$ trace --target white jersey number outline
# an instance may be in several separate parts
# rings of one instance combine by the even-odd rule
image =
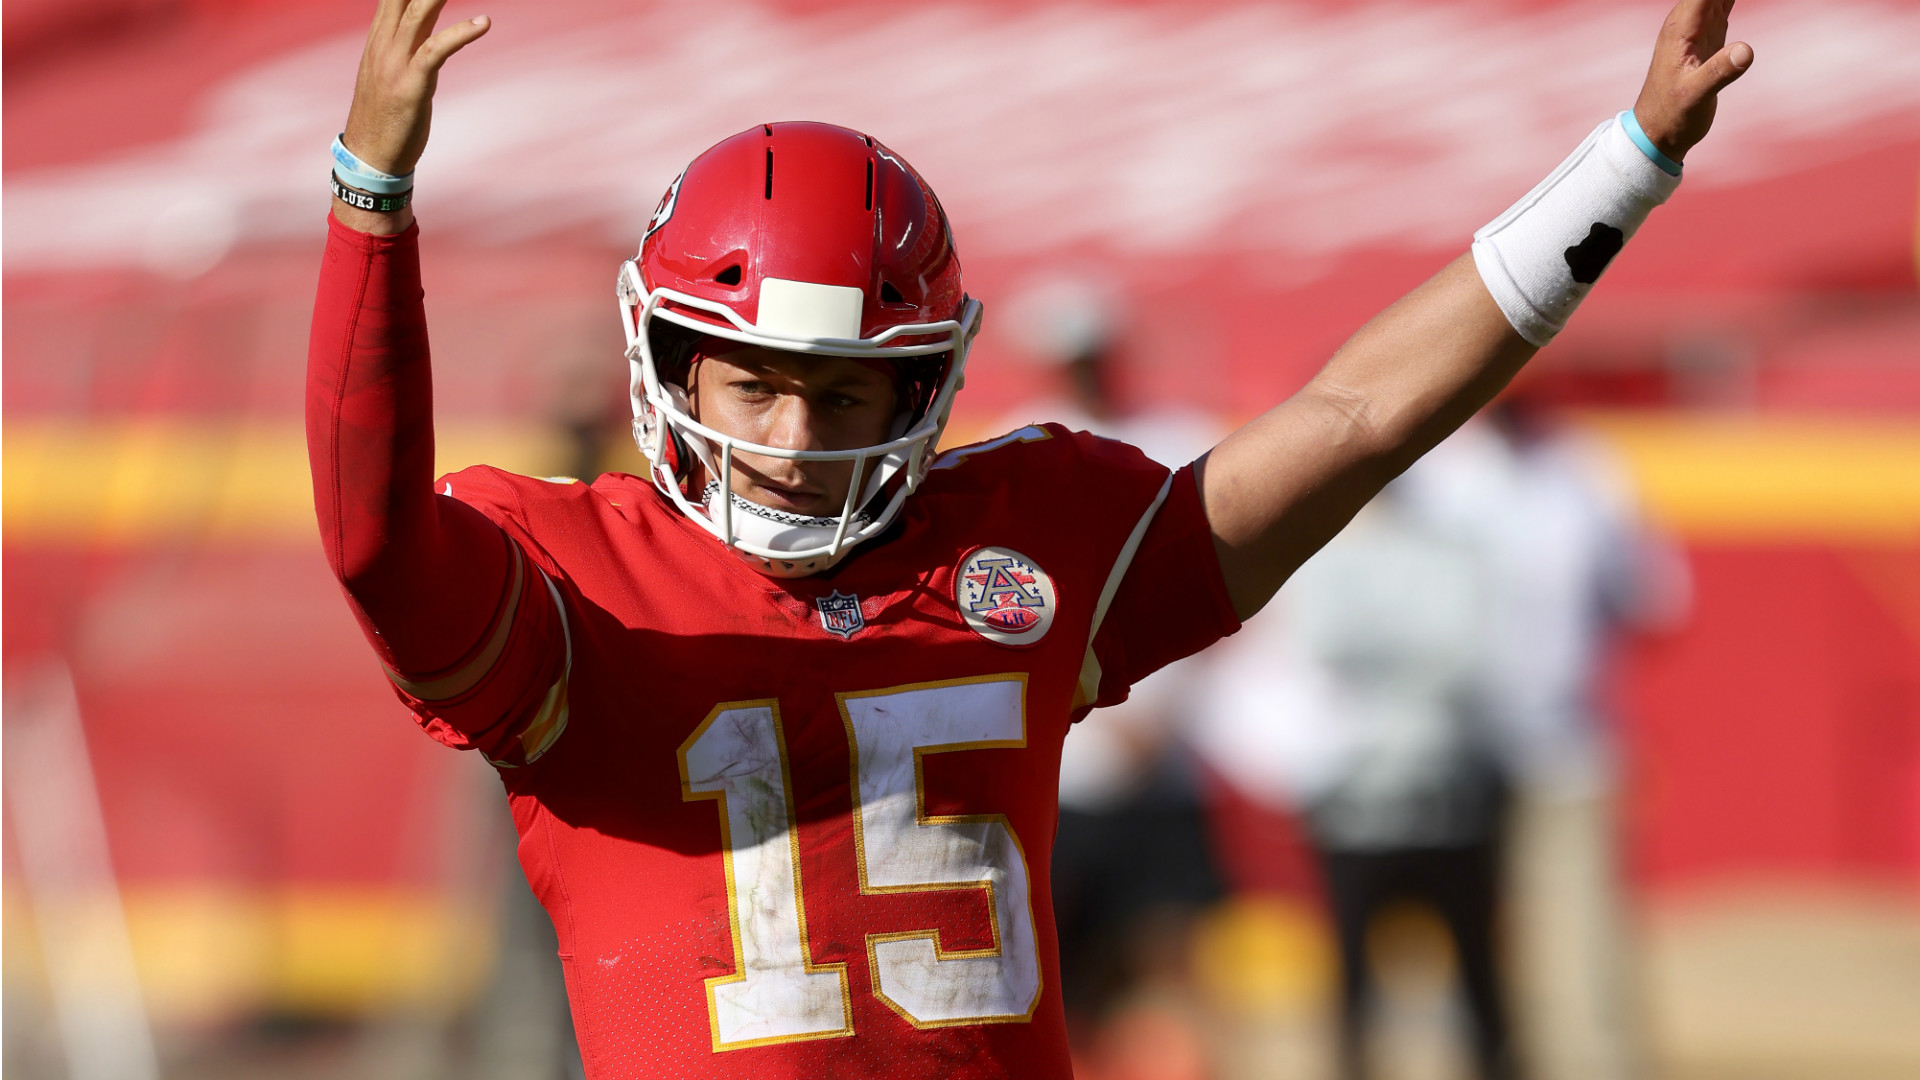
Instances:
[[[715,707],[678,750],[684,800],[713,799],[718,802],[735,974],[705,979],[714,1051],[853,1034],[846,964],[813,965],[808,944],[797,832],[791,826],[794,816],[790,772],[777,701],[730,702]]]

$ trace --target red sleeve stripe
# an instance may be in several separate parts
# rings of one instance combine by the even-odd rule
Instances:
[[[499,659],[510,637],[524,585],[525,573],[525,557],[518,544],[506,538],[511,557],[512,571],[500,613],[495,619],[491,634],[485,638],[479,652],[449,672],[418,679],[410,679],[383,664],[383,669],[391,682],[412,698],[428,703],[450,701],[477,686]]]

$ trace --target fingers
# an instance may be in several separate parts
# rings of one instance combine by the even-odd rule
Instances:
[[[1710,56],[1718,52],[1726,44],[1732,0],[1720,0],[1707,5],[1696,28],[1693,43],[1698,55]]]
[[[437,19],[447,0],[408,0],[405,11],[400,20],[398,28],[400,36],[412,47],[417,48],[421,41],[431,33]]]
[[[406,0],[377,0],[373,24],[376,28],[385,27],[389,28],[396,23],[401,14],[405,10]]]
[[[1661,33],[1661,48],[1677,50],[1679,57],[1696,59],[1714,54],[1725,44],[1730,14],[1735,0],[1679,0],[1668,16]]]
[[[1679,0],[1668,14],[1667,23],[1688,30],[1695,30],[1716,22],[1724,24],[1736,0]]]
[[[1740,77],[1754,62],[1754,50],[1744,42],[1736,42],[1720,50],[1704,63],[1694,77],[1701,83],[1700,92],[1704,95],[1714,95]]]
[[[486,33],[490,28],[490,19],[483,15],[457,23],[433,35],[420,49],[416,56],[417,61],[430,72],[437,71],[449,57]]]
[[[405,0],[378,0],[374,16],[370,24],[366,47],[366,53],[370,55],[377,45],[390,37],[401,12],[404,8]]]
[[[1689,35],[1699,27],[1705,18],[1710,7],[1714,6],[1716,0],[1678,0],[1667,16],[1663,29]]]

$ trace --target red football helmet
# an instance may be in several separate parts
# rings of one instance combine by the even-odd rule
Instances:
[[[799,576],[825,570],[857,544],[883,532],[924,476],[963,379],[967,349],[980,324],[981,304],[965,296],[948,221],[933,192],[905,161],[869,136],[827,123],[764,124],[724,140],[695,159],[669,187],[650,221],[637,258],[623,262],[617,286],[631,369],[635,436],[657,486],[685,514],[771,576]],[[702,425],[689,414],[684,378],[688,350],[700,334],[799,353],[891,360],[896,365],[902,411],[887,443],[844,451],[797,451],[744,442]],[[838,517],[799,517],[729,494],[735,452],[778,458],[855,463],[846,501]],[[694,460],[706,467],[706,491],[685,490]]]

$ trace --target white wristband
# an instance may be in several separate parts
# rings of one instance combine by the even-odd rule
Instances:
[[[1562,328],[1608,264],[1656,206],[1667,200],[1680,183],[1646,155],[1637,145],[1617,116],[1601,124],[1550,176],[1499,217],[1475,233],[1472,250],[1477,270],[1495,301],[1519,335],[1535,346],[1545,346]]]

